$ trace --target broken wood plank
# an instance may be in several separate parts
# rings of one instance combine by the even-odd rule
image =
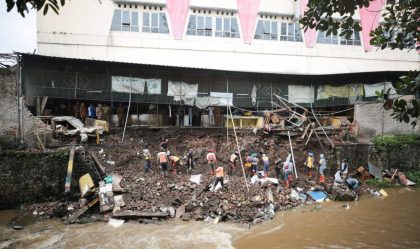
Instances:
[[[307,145],[314,131],[312,128],[305,143],[305,145]]]
[[[69,193],[70,192],[71,182],[72,175],[73,169],[74,157],[75,151],[75,147],[73,144],[70,150],[70,154],[68,164],[67,175],[65,181],[65,193]]]
[[[89,150],[89,153],[94,161],[96,166],[100,169],[101,173],[105,175],[105,171],[106,169],[101,163],[97,157],[91,152]]]
[[[166,212],[143,212],[128,210],[122,210],[124,211],[120,211],[113,214],[111,215],[115,218],[128,219],[147,218],[168,218],[170,214]]]
[[[83,207],[69,217],[68,220],[69,223],[73,223],[84,213],[91,207],[98,203],[99,199],[100,198],[96,197],[90,201]]]
[[[301,135],[301,139],[304,139],[307,134],[308,130],[311,125],[312,124],[308,124],[305,129],[302,136]]]

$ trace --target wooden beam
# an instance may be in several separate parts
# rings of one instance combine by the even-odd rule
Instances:
[[[65,193],[69,193],[70,192],[71,184],[72,175],[74,160],[75,149],[75,145],[72,145],[71,149],[70,150],[70,155],[68,163],[67,176],[65,182]]]

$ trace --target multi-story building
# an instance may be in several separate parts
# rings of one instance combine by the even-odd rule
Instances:
[[[356,101],[376,99],[375,91],[391,86],[385,82],[393,82],[404,72],[419,69],[419,54],[414,50],[382,50],[369,44],[369,31],[380,23],[381,11],[386,3],[382,0],[373,0],[368,10],[362,9],[356,12],[354,19],[361,22],[362,32],[355,32],[350,39],[308,29],[304,31],[298,21],[302,17],[307,1],[300,0],[94,0],[73,0],[66,3],[58,15],[38,13],[37,26],[37,55],[23,55],[23,75],[22,79],[24,94],[28,96],[49,96],[50,100],[59,99],[111,102],[134,102],[139,113],[148,112],[148,106],[154,104],[160,112],[167,111],[169,105],[191,105],[201,109],[209,105],[224,106],[232,102],[234,106],[252,110],[271,108],[276,105],[275,93],[294,103],[317,108],[333,106],[333,110],[351,108]]]

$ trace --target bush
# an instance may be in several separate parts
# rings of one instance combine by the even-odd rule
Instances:
[[[410,172],[407,174],[407,178],[412,181],[416,183],[416,186],[419,186],[420,182],[420,171],[413,171],[411,172]]]
[[[392,186],[393,185],[389,182],[385,180],[377,179],[369,179],[365,181],[366,184],[373,187],[380,188],[391,188]]]

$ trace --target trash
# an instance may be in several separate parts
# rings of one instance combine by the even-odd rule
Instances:
[[[269,202],[269,203],[273,203],[274,201],[274,199],[273,194],[271,189],[268,189],[267,192],[267,198]]]
[[[124,223],[126,221],[117,219],[110,218],[108,222],[108,225],[110,225],[115,228],[121,227]]]
[[[214,224],[218,224],[220,221],[222,217],[221,215],[220,215],[216,217],[213,222]]]
[[[95,205],[99,200],[98,196],[97,198],[96,196],[95,198],[91,200],[83,207],[69,217],[68,220],[69,223],[74,223],[78,218],[79,217],[84,213],[91,207]]]
[[[323,202],[326,197],[327,199],[327,195],[324,192],[320,191],[310,191],[306,192],[311,198],[317,202]]]
[[[307,200],[307,196],[303,193],[300,193],[299,196],[299,200],[302,200],[300,201],[305,202]]]
[[[25,228],[21,225],[15,224],[14,226],[13,224],[13,229],[16,230],[21,230]]]
[[[83,197],[94,188],[94,184],[92,179],[89,173],[86,174],[79,178],[79,186],[81,194],[81,197]]]
[[[387,192],[383,189],[382,188],[379,192],[382,196],[387,197],[388,196]]]
[[[350,209],[350,206],[348,204],[344,204],[342,207],[346,209]]]
[[[104,150],[102,148],[99,152],[99,154],[105,153],[104,152]]]
[[[319,211],[323,208],[319,205],[317,205],[309,211],[311,211],[311,212],[315,211]]]
[[[127,219],[147,218],[168,218],[170,214],[166,212],[144,212],[128,210],[122,210],[124,211],[117,212],[112,214],[112,216],[116,218]]]
[[[368,162],[369,172],[372,175],[377,179],[381,179],[383,178],[382,171],[379,167],[377,167],[370,162]]]
[[[296,190],[292,189],[291,192],[290,197],[295,200],[299,199],[299,194]]]
[[[120,184],[122,180],[122,176],[117,174],[113,174],[111,175],[112,177],[112,190],[115,192],[121,192],[125,191],[124,188],[121,187]]]
[[[114,206],[114,201],[112,189],[112,184],[106,184],[102,181],[100,182],[99,183],[99,187],[100,185],[99,192],[100,208],[101,212],[103,212],[112,209]]]
[[[124,201],[123,195],[118,195],[114,196],[114,205],[117,207],[122,207],[126,205]]]
[[[191,175],[190,179],[189,180],[194,183],[199,185],[200,184],[201,184],[203,177],[203,175],[201,174],[197,174],[199,175]]]
[[[415,183],[411,181],[407,178],[403,172],[398,172],[398,175],[400,183],[405,186],[414,186],[415,184]]]
[[[104,182],[107,184],[112,183],[113,177],[112,179],[112,175],[109,175],[104,178]]]
[[[260,179],[261,184],[265,184],[266,182],[270,182],[276,185],[280,184],[279,183],[278,179],[274,178],[262,178],[264,179]]]
[[[381,196],[380,192],[379,192],[374,189],[368,188],[367,191],[371,196],[378,198]]]
[[[254,184],[261,181],[260,180],[258,177],[258,176],[254,175],[251,179],[251,184]]]
[[[340,171],[337,171],[334,176],[334,182],[337,183],[343,183],[343,180],[340,175]]]
[[[107,160],[107,163],[111,165],[115,165],[115,161]]]

